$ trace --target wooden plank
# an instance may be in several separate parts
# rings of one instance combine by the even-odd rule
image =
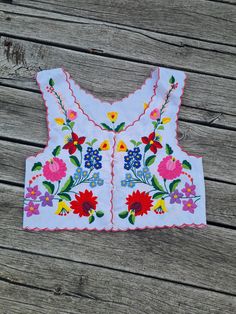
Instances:
[[[58,12],[72,16],[77,16],[109,22],[132,26],[138,28],[147,29],[164,33],[194,38],[198,38],[207,41],[230,44],[235,44],[235,21],[236,11],[235,7],[224,3],[219,3],[201,0],[197,1],[191,0],[179,0],[177,3],[170,0],[152,0],[132,1],[128,0],[112,1],[102,1],[90,0],[92,1],[81,0],[79,3],[75,0],[64,1],[62,0],[50,0],[46,2],[40,0],[28,1],[26,6],[24,0],[17,0],[13,3],[20,5],[30,7],[39,8],[47,11]]]
[[[8,11],[6,11],[6,5],[0,5],[0,13],[4,9],[0,15],[1,33],[10,36],[17,36],[28,40],[39,41],[53,45],[65,46],[69,48],[82,50],[93,51],[103,55],[107,55],[147,62],[154,64],[158,63],[167,66],[172,66],[189,71],[202,72],[217,76],[222,76],[232,78],[236,78],[236,48],[222,45],[203,42],[196,40],[161,34],[129,27],[120,26],[73,17],[71,22],[67,17],[63,20],[64,16],[60,14],[49,14],[45,17],[44,12],[33,9],[24,8],[10,5]],[[54,31],[48,32],[49,28]]]
[[[236,231],[212,226],[202,229],[172,229],[150,230],[127,232],[67,232],[32,232],[22,231],[22,189],[1,184],[0,195],[0,247],[10,248],[71,260],[88,264],[111,268],[172,281],[177,281],[182,283],[234,294],[236,289],[235,272],[235,239]]]
[[[8,39],[2,36],[0,40],[0,84],[6,84],[10,86],[28,89],[39,90],[34,79],[35,73],[41,69],[60,67],[66,68],[81,86],[95,95],[109,101],[122,98],[140,86],[150,74],[153,66],[123,60],[113,59],[45,45],[14,39]],[[236,115],[236,106],[234,106],[234,100],[235,80],[233,80],[186,72],[188,76],[186,87],[183,97],[183,104],[190,107],[209,110],[213,112]],[[219,118],[223,119],[223,115]]]
[[[1,269],[0,272],[0,277],[3,281],[0,282],[0,288],[3,292],[0,297],[0,299],[4,299],[0,309],[4,313],[17,305],[21,308],[21,313],[25,313],[25,307],[30,306],[35,307],[34,313],[43,312],[48,313],[53,305],[55,313],[60,313],[62,308],[64,313],[90,313],[92,308],[94,313],[156,313],[158,308],[158,313],[206,313],[210,308],[213,313],[233,313],[236,309],[236,300],[233,296],[225,295],[214,292],[186,286],[179,284],[167,282],[160,280],[112,270],[49,257],[8,250],[0,250]],[[38,310],[37,306],[44,307]],[[8,302],[3,304],[7,298]],[[9,308],[10,299],[12,302]]]
[[[204,168],[205,176],[210,178],[228,182],[231,183],[236,183],[236,167],[232,166],[235,164],[236,157],[235,152],[236,142],[235,131],[221,129],[180,121],[178,131],[180,144],[187,152],[203,156]],[[4,141],[0,141],[1,148],[0,155],[0,162],[2,175],[2,179],[14,182],[23,183],[24,173],[24,164],[25,158],[36,153],[38,148],[25,145],[21,145],[16,143],[9,143]],[[27,113],[26,120],[16,118],[16,129],[14,125],[14,120],[6,124],[6,129],[11,131],[11,136],[14,137],[14,133],[21,133],[20,129],[25,128],[28,133],[28,139],[31,135],[31,142],[46,144],[46,139],[47,135],[45,118],[37,119],[38,111],[35,109],[36,114],[34,119],[29,124],[28,115]],[[11,160],[14,166],[9,165],[9,160]],[[19,114],[17,110],[15,114]],[[227,149],[227,155],[225,152]]]

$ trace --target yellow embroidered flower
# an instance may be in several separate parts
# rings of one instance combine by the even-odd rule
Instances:
[[[120,152],[126,152],[127,150],[127,146],[124,141],[120,140],[117,145],[117,151]]]
[[[165,203],[165,200],[161,198],[162,199],[159,199],[156,203],[151,209],[152,210],[156,213],[159,214],[163,214],[168,211],[167,210]]]
[[[57,124],[59,125],[63,125],[65,123],[64,119],[60,118],[56,118],[54,119]]]
[[[163,139],[161,135],[160,134],[156,132],[155,136],[156,134],[156,140],[160,142],[162,142],[162,138]]]
[[[105,150],[109,150],[110,149],[110,145],[109,140],[104,140],[100,145],[99,147],[101,151],[102,150],[105,151]]]
[[[108,119],[113,123],[117,120],[118,116],[118,112],[108,112],[107,115]]]
[[[69,135],[65,135],[64,138],[64,144],[66,144],[71,141],[72,141],[72,136],[68,134]]]
[[[60,216],[66,216],[71,210],[71,209],[64,201],[60,200],[58,203],[58,207],[55,213],[56,214]]]
[[[148,103],[144,103],[144,109],[145,111],[147,107],[148,109],[149,105]]]
[[[166,124],[170,122],[171,120],[171,118],[167,117],[162,119],[162,124]]]

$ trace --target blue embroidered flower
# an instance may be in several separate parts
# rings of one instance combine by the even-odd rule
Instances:
[[[97,182],[98,186],[102,186],[104,184],[104,180],[102,179],[98,179]]]
[[[141,163],[140,162],[142,158],[142,154],[140,154],[140,148],[138,147],[136,147],[132,150],[128,150],[126,155],[124,157],[124,162],[125,160],[124,167],[127,170],[129,170],[133,168],[137,169],[141,167]]]
[[[121,182],[121,186],[125,187],[127,185],[127,181],[126,180],[122,180]]]
[[[97,183],[96,185],[96,181],[91,181],[90,184],[89,184],[91,188],[92,188],[96,187]]]
[[[128,180],[132,178],[132,177],[131,173],[127,173],[126,175],[126,179],[128,179]]]
[[[85,167],[90,169],[91,168],[93,167],[93,163],[90,161],[86,161],[85,163]]]
[[[129,181],[128,184],[128,186],[132,188],[133,187],[135,186],[135,183],[131,181]]]
[[[99,162],[98,162],[94,164],[94,168],[97,169],[101,169],[102,168],[102,164]]]

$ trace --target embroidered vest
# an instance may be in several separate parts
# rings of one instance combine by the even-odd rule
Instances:
[[[202,157],[188,154],[178,144],[177,135],[177,120],[186,77],[185,72],[159,67],[154,70],[139,89],[121,100],[110,103],[98,99],[84,90],[61,68],[42,71],[37,74],[37,80],[47,109],[48,141],[46,148],[37,154],[26,159],[24,207],[24,228],[31,230],[57,230],[64,229],[121,231],[132,229],[193,226],[200,227],[206,225],[205,206],[205,192]]]

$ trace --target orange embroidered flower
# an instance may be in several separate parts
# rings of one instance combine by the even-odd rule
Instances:
[[[126,152],[127,150],[127,146],[124,141],[120,140],[117,145],[117,151],[120,152]]]
[[[101,151],[102,150],[105,151],[105,150],[109,150],[110,148],[110,144],[108,140],[104,140],[100,145],[99,147]]]
[[[167,117],[162,119],[162,124],[166,124],[170,122],[171,120],[171,118]]]
[[[118,112],[108,112],[107,115],[108,119],[113,123],[117,120],[118,116]]]
[[[60,118],[56,118],[54,119],[57,124],[59,125],[63,125],[65,123],[64,119]]]

